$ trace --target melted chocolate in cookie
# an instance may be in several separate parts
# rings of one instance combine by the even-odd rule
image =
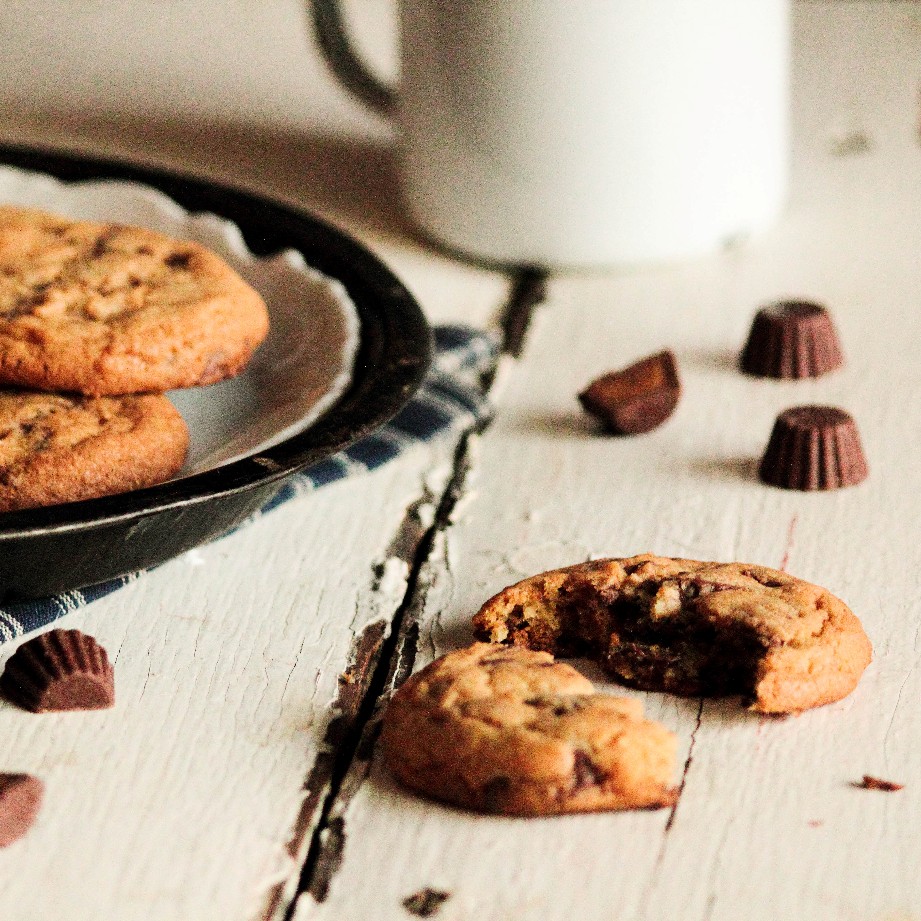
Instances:
[[[696,579],[643,583],[638,587],[620,591],[599,592],[598,588],[578,576],[570,576],[558,590],[554,617],[527,616],[520,604],[508,615],[509,632],[503,643],[538,649],[566,656],[584,656],[600,660],[613,675],[625,684],[647,690],[665,690],[685,696],[751,695],[758,659],[764,654],[764,643],[750,625],[738,621],[714,622],[701,616],[698,600],[712,593],[733,588]]]

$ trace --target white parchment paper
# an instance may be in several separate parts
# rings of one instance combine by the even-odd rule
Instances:
[[[251,254],[235,224],[210,214],[190,214],[162,193],[143,185],[119,181],[65,183],[46,175],[0,166],[0,203],[37,207],[72,218],[120,222],[145,227],[176,237],[198,241],[220,255],[260,292],[269,307],[271,325],[269,335],[246,370],[236,378],[209,387],[170,391],[168,395],[185,418],[191,433],[189,456],[180,476],[204,471],[265,449],[309,427],[349,387],[359,336],[357,310],[341,284],[306,265],[301,254],[290,250],[264,260]]]

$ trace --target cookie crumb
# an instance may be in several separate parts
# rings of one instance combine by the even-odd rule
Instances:
[[[858,129],[832,138],[829,147],[830,154],[835,157],[846,157],[866,154],[872,151],[874,146],[873,139],[867,132]]]
[[[419,917],[431,917],[439,912],[443,903],[450,898],[450,893],[430,888],[425,888],[404,899],[402,904],[409,913]]]
[[[884,791],[885,792],[895,792],[903,789],[905,785],[874,777],[870,775],[864,775],[861,782],[854,782],[853,786],[863,789]]]

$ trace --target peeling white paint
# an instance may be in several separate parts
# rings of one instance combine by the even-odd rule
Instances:
[[[409,571],[409,565],[407,561],[396,557],[390,557],[382,563],[381,574],[376,587],[378,593],[389,599],[400,598],[404,597]]]

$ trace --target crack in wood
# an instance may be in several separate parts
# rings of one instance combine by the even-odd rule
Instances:
[[[293,862],[304,856],[303,850],[313,827],[316,836],[322,824],[315,821],[335,786],[337,773],[342,770],[341,755],[349,737],[354,731],[370,674],[378,659],[387,628],[387,621],[381,620],[370,624],[354,639],[348,667],[339,678],[337,695],[331,709],[331,716],[324,735],[323,744],[305,783],[305,795],[286,847],[287,852]],[[275,917],[286,894],[285,882],[279,882],[269,894],[263,918],[270,919]]]
[[[681,779],[678,785],[676,798],[665,826],[662,850],[660,854],[660,859],[664,854],[665,846],[668,834],[672,828],[687,778],[693,759],[697,734],[701,727],[704,704],[704,699],[700,698],[695,726],[690,738],[687,756],[683,768]]]
[[[789,523],[784,550],[780,564],[778,568],[781,572],[786,572],[792,550],[794,545],[796,528],[798,523],[798,515],[794,514]]]
[[[515,358],[519,357],[523,349],[525,338],[535,309],[545,300],[547,291],[547,272],[537,268],[526,268],[521,271],[516,279],[501,322],[503,337],[503,351]]]
[[[382,713],[391,692],[413,672],[419,634],[417,611],[423,601],[419,577],[433,553],[437,536],[448,528],[461,497],[471,467],[470,440],[489,426],[489,418],[472,424],[461,436],[453,459],[452,474],[440,498],[431,526],[424,529],[418,511],[436,498],[428,491],[408,512],[391,546],[391,555],[403,560],[409,568],[404,595],[390,622],[377,621],[367,626],[353,643],[349,667],[341,680],[324,744],[305,785],[307,794],[302,806],[288,848],[292,860],[304,859],[297,891],[289,894],[282,883],[271,893],[263,918],[267,921],[279,917],[292,921],[300,893],[307,893],[317,902],[325,901],[333,879],[342,862],[346,836],[345,812],[370,771]],[[546,273],[535,269],[523,269],[517,277],[502,319],[502,353],[519,356],[534,308],[546,297]],[[490,389],[498,367],[497,361],[480,379],[484,390]],[[303,853],[308,836],[311,842]]]
[[[341,828],[332,828],[322,842],[333,800],[340,788],[360,739],[364,722],[362,715],[391,624],[387,618],[380,618],[368,624],[353,640],[346,669],[339,677],[336,697],[328,711],[329,720],[320,751],[304,785],[305,795],[285,849],[293,864],[302,867],[297,889],[292,892],[290,880],[282,880],[269,892],[262,918],[267,921],[281,916],[283,905],[296,896],[311,860],[317,861],[321,843],[328,847],[327,839],[344,834]],[[385,562],[375,565],[371,594],[379,590],[387,576],[387,561],[397,559],[411,567],[426,531],[422,522],[423,508],[430,506],[436,499],[426,487],[422,495],[408,507],[402,521],[385,554]]]
[[[375,672],[365,694],[356,725],[357,738],[347,751],[348,765],[338,784],[333,784],[304,865],[299,892],[308,892],[315,901],[322,902],[327,897],[333,877],[341,865],[346,837],[345,812],[370,772],[382,714],[391,693],[412,671],[416,653],[419,631],[416,610],[420,600],[419,581],[425,562],[430,559],[437,534],[449,526],[452,512],[463,494],[463,486],[469,471],[468,444],[474,430],[462,437],[455,454],[454,472],[443,494],[433,522],[419,543],[409,575],[404,597],[391,623],[391,628],[383,643]]]
[[[662,839],[657,857],[648,881],[642,903],[645,907],[650,904],[650,897],[664,861],[670,834],[693,760],[697,736],[702,724],[702,717],[704,706],[704,698],[699,698],[698,710],[695,725],[690,737],[687,754],[682,771],[682,775],[678,785],[675,799],[664,827]]]

